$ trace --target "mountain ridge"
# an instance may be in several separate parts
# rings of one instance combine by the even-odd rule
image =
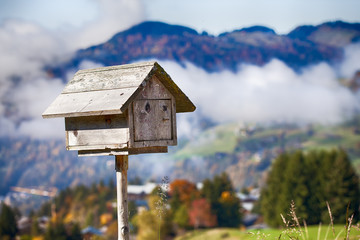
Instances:
[[[184,66],[184,62],[189,62],[210,72],[215,72],[226,70],[237,71],[240,64],[251,64],[261,66],[275,58],[280,60],[295,70],[299,70],[304,67],[322,62],[333,64],[341,61],[344,56],[343,47],[350,44],[360,42],[360,24],[337,21],[324,23],[316,26],[305,25],[296,28],[288,34],[284,35],[276,34],[274,30],[263,26],[254,26],[223,33],[216,36],[210,35],[205,32],[199,33],[195,30],[184,26],[167,24],[162,22],[149,21],[143,22],[116,34],[104,43],[78,50],[70,60],[56,66],[48,66],[46,70],[53,75],[64,77],[69,69],[78,68],[81,62],[86,60],[105,65],[119,65],[135,61],[150,59],[169,60],[174,61]]]

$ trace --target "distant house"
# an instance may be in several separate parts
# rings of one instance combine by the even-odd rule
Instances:
[[[256,188],[254,189],[252,189],[249,194],[237,193],[237,196],[241,201],[242,206],[246,213],[251,213],[252,210],[254,206],[254,203],[258,201],[260,197],[260,189]]]
[[[157,184],[155,183],[147,183],[144,185],[128,185],[128,201],[134,201],[138,208],[141,210],[148,207],[146,198],[157,186]],[[117,206],[115,201],[112,205],[113,208],[116,208]]]
[[[128,200],[131,201],[138,201],[145,200],[146,196],[147,196],[156,188],[157,184],[155,183],[147,183],[144,185],[129,185],[128,188]]]
[[[17,221],[17,226],[21,233],[22,232],[30,231],[31,223],[31,219],[29,217],[23,216]]]
[[[239,193],[237,193],[237,197],[240,199],[243,211],[244,216],[243,219],[243,223],[245,227],[250,227],[257,223],[259,219],[259,215],[257,214],[252,213],[253,208],[255,203],[259,200],[260,196],[260,188],[256,188],[251,190],[249,194]]]
[[[87,227],[81,231],[84,240],[88,240],[93,239],[91,238],[95,235],[96,236],[103,236],[103,234],[100,230],[93,227],[91,226],[89,226]]]
[[[43,217],[38,218],[38,222],[40,229],[45,230],[48,226],[49,221],[50,221],[49,217],[45,216],[41,216]]]

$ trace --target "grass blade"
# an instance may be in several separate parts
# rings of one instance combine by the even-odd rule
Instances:
[[[320,240],[321,230],[321,225],[322,227],[321,221],[319,224],[317,236],[317,240]]]
[[[329,203],[328,202],[327,200],[326,202],[327,206],[331,222],[331,224],[333,235],[335,238],[335,233],[333,221],[333,218]]]
[[[331,224],[329,224],[327,228],[327,229],[324,240],[326,240],[327,239],[330,228]]]
[[[309,239],[309,235],[307,225],[305,220],[303,220],[303,222],[305,230],[306,235],[306,239]]]

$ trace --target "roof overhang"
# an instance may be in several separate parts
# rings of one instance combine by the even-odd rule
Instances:
[[[124,113],[131,102],[154,75],[156,76],[175,98],[176,104],[176,112],[191,112],[195,110],[195,106],[157,62],[146,62],[144,63],[131,64],[91,69],[78,71],[70,82],[65,87],[63,91],[46,110],[43,114],[43,118],[68,117],[91,116],[101,115],[120,114]]]

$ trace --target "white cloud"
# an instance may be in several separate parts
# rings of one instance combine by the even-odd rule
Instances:
[[[341,73],[344,76],[348,78],[349,78],[353,77],[356,72],[356,71],[360,71],[360,44],[358,43],[359,44],[354,44],[350,45],[345,48],[345,59],[341,65],[340,67]]]
[[[39,113],[36,109],[47,100],[48,95],[53,93],[53,89],[58,89],[62,84],[60,80],[54,81],[49,79],[43,69],[44,66],[58,60],[59,56],[63,56],[66,52],[61,47],[63,43],[48,31],[34,24],[21,21],[9,20],[0,25],[0,64],[1,68],[0,75],[0,116],[5,115],[14,122],[24,118],[28,119],[33,117]],[[43,88],[45,83],[46,88]]]
[[[37,118],[29,121],[25,121],[21,123],[21,124],[18,128],[16,134],[19,136],[27,136],[38,139],[65,139],[65,133],[64,120],[59,118],[55,119],[45,119]]]
[[[336,78],[336,73],[331,67],[324,63],[306,69],[301,73],[297,73],[278,60],[274,60],[262,67],[247,65],[242,66],[237,74],[227,71],[210,74],[198,68],[191,64],[187,64],[185,69],[172,62],[162,62],[163,67],[196,105],[201,114],[218,122],[236,121],[249,122],[261,122],[265,123],[280,122],[332,124],[340,123],[360,108],[359,99],[347,88],[339,84]]]
[[[34,78],[29,81],[25,81],[20,85],[9,90],[9,96],[11,96],[11,103],[15,109],[11,115],[7,117],[0,117],[2,135],[22,136],[26,136],[43,139],[56,138],[60,139],[64,138],[64,124],[63,119],[49,120],[48,119],[44,120],[41,115],[46,108],[60,93],[64,87],[64,83],[59,79]]]
[[[1,82],[3,83],[5,78],[8,78],[12,76],[26,76],[27,78],[36,77],[43,74],[42,69],[45,63],[51,63],[60,53],[64,53],[62,41],[60,41],[48,31],[34,24],[21,21],[9,20],[3,23],[0,27],[0,64],[1,68],[0,75]]]
[[[13,101],[17,104],[17,118],[41,118],[42,113],[50,104],[61,92],[65,85],[60,79],[55,80],[53,79],[49,80],[49,79],[38,78],[28,82],[24,83],[12,91],[12,97]]]
[[[197,136],[200,132],[201,131],[200,126],[200,116],[199,114],[189,113],[181,113],[177,115],[176,123],[177,127],[177,136],[180,138],[185,137],[187,138],[191,138]]]

